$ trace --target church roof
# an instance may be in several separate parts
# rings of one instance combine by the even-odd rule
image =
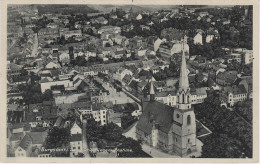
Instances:
[[[173,116],[174,108],[164,104],[157,101],[151,101],[147,102],[143,102],[143,111],[142,115],[141,115],[136,127],[142,131],[148,134],[150,134],[152,129],[153,123],[158,123],[159,125],[159,129],[164,132],[168,133],[169,132],[173,122]]]

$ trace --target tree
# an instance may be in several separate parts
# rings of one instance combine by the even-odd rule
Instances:
[[[53,100],[53,94],[51,90],[49,89],[48,89],[44,92],[43,97],[44,102],[45,101],[49,101]]]
[[[213,92],[208,92],[208,96],[203,103],[194,105],[194,111],[198,120],[199,120],[214,133],[206,137],[201,141],[204,143],[202,157],[218,157],[235,158],[239,157],[243,154],[248,157],[252,157],[252,127],[241,118],[233,111],[230,111],[225,108],[220,108],[220,102],[218,94]]]
[[[27,104],[32,104],[41,103],[43,100],[43,96],[41,92],[41,89],[40,84],[35,84],[33,83],[29,85],[23,85],[25,84],[18,85],[18,89],[22,91],[23,92],[22,94],[23,98],[23,102]]]
[[[84,56],[77,56],[75,60],[75,65],[81,66],[85,66],[87,63]]]
[[[61,148],[68,148],[68,147],[70,144],[70,130],[67,128],[63,128],[53,127],[48,133],[46,140],[46,142],[44,146],[46,149]]]
[[[204,139],[204,144],[202,148],[202,153],[201,157],[204,158],[237,158],[241,157],[242,153],[240,149],[239,148],[242,144],[239,140],[232,138],[231,138],[224,134],[211,134],[205,141]]]
[[[28,71],[23,68],[20,73],[21,73],[21,76],[27,76],[28,75]]]
[[[141,142],[131,139],[133,138],[128,138],[124,137],[122,139],[122,143],[118,148],[119,152],[118,153],[118,157],[150,157],[149,155],[144,152],[143,151],[141,146]]]

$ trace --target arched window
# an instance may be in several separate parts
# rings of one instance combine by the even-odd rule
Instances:
[[[184,105],[185,101],[185,96],[186,95],[182,94],[182,102]]]
[[[190,125],[191,123],[191,118],[189,114],[187,117],[187,125]]]

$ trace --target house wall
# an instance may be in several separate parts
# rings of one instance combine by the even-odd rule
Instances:
[[[27,151],[23,149],[19,146],[15,151],[15,157],[30,157],[32,146],[32,145],[31,143],[28,147]]]
[[[64,85],[65,88],[69,87],[73,87],[73,82],[69,80],[65,80],[61,81],[54,81],[45,83],[41,83],[41,90],[43,94],[46,90],[51,88],[51,86],[60,85]]]
[[[78,98],[81,96],[83,96],[86,94],[84,93],[77,93],[79,94],[64,95],[60,95],[54,96],[55,102],[56,105],[63,104],[78,102]]]
[[[194,38],[194,44],[198,44],[203,45],[202,39],[202,35],[201,34],[197,34]]]
[[[70,157],[74,157],[74,155],[78,155],[78,154],[83,152],[83,146],[82,141],[73,141],[75,142],[70,142],[71,151],[70,152]]]
[[[74,124],[70,131],[71,131],[71,134],[82,134],[82,130],[75,122]]]

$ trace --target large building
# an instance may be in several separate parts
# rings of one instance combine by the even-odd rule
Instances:
[[[190,154],[196,151],[196,128],[195,115],[192,106],[190,89],[188,79],[185,55],[183,50],[182,57],[182,62],[180,76],[179,85],[179,89],[177,93],[177,98],[176,107],[172,107],[159,102],[154,100],[154,88],[151,82],[150,95],[150,100],[142,103],[143,112],[137,124],[136,129],[136,135],[137,139],[141,140],[149,145],[167,152],[171,154],[177,154],[182,157]]]

